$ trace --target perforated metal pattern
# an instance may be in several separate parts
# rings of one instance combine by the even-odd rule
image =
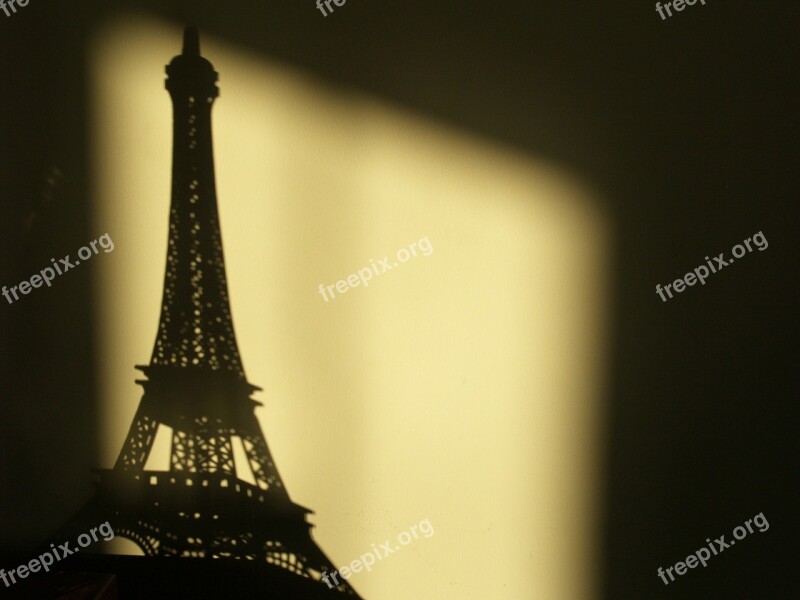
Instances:
[[[160,321],[151,364],[185,367],[198,367],[233,372],[242,380],[245,376],[235,337],[229,301],[216,197],[211,128],[211,108],[217,95],[216,74],[208,61],[200,57],[180,55],[168,67],[167,88],[172,96],[174,123],[173,178],[166,271]]]

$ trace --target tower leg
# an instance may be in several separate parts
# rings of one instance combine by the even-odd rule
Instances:
[[[156,420],[146,414],[143,408],[146,404],[143,398],[127,436],[114,468],[118,470],[143,470],[146,461],[152,447],[159,424]]]

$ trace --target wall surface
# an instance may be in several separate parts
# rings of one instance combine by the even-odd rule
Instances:
[[[699,2],[663,21],[650,3],[460,2],[347,3],[324,18],[312,2],[57,2],[39,0],[0,20],[0,283],[10,287],[109,230],[116,248],[0,310],[0,490],[0,567],[18,565],[90,497],[89,469],[111,465],[138,399],[132,366],[147,361],[154,339],[165,251],[169,190],[169,98],[163,88],[163,66],[180,47],[173,38],[185,23],[196,23],[222,80],[214,118],[220,210],[237,335],[249,378],[264,389],[259,417],[293,497],[315,509],[315,538],[341,565],[427,516],[438,530],[354,582],[365,597],[407,597],[399,582],[416,580],[436,597],[583,598],[789,597],[791,542],[798,532],[795,436],[797,387],[798,92],[796,4],[775,0],[758,5]],[[317,290],[427,235],[434,251],[326,303]],[[656,575],[761,512],[770,525],[667,585]],[[760,231],[769,243],[666,302],[655,292]]]

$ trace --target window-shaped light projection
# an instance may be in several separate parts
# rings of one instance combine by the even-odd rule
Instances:
[[[203,50],[221,76],[212,119],[218,205],[233,324],[247,380],[263,388],[256,413],[292,501],[313,508],[314,536],[339,568],[389,540],[399,550],[349,579],[363,598],[591,598],[594,594],[600,411],[610,231],[590,189],[568,170],[356,92],[325,84],[306,74],[203,35]],[[175,53],[182,28],[139,18],[110,24],[98,32],[93,49],[96,223],[115,238],[114,260],[98,264],[99,352],[103,403],[100,451],[107,467],[117,457],[141,397],[133,366],[149,361],[159,324],[169,224],[172,129],[170,99],[164,88],[164,65]],[[246,439],[233,439],[234,481],[252,482]],[[397,536],[426,518],[436,533],[401,547]],[[398,251],[425,237],[433,250],[397,265]],[[160,469],[169,470],[170,433],[156,438]],[[368,284],[340,284],[367,267],[377,273]],[[319,286],[331,286],[335,297],[323,298]]]

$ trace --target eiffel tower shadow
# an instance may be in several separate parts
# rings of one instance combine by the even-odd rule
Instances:
[[[136,543],[145,557],[80,554],[65,560],[71,569],[112,572],[117,575],[122,598],[184,598],[263,594],[266,598],[305,599],[360,596],[342,579],[332,586],[321,578],[336,569],[313,540],[307,516],[312,511],[292,502],[276,467],[254,412],[260,403],[250,397],[258,388],[247,381],[236,341],[230,309],[217,206],[211,128],[211,108],[218,94],[216,70],[201,54],[197,30],[185,30],[183,50],[167,67],[166,87],[173,102],[173,175],[166,271],[160,320],[150,365],[136,367],[145,375],[136,382],[143,387],[143,396],[114,468],[96,471],[96,495],[63,529],[58,540],[73,539],[108,520],[116,535]],[[169,471],[146,470],[157,432],[163,429],[171,434]],[[243,446],[253,484],[238,476],[232,448],[235,441]]]

